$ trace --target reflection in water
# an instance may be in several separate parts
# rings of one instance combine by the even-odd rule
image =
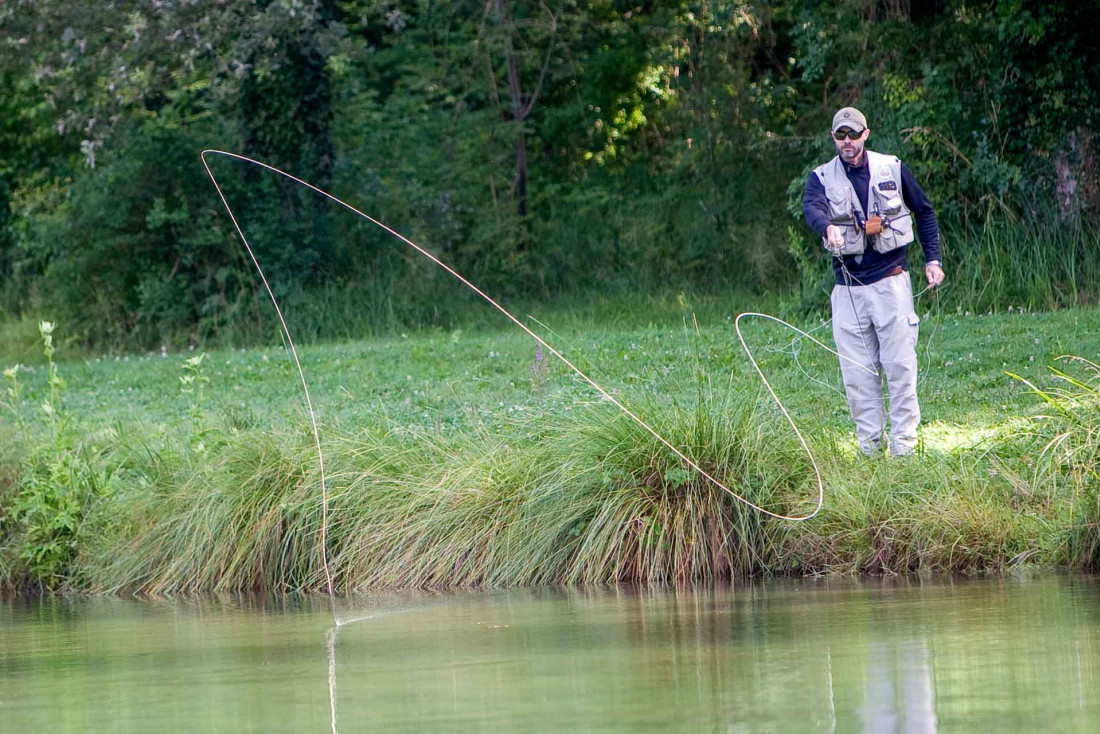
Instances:
[[[878,734],[901,732],[908,734],[929,734],[936,731],[934,693],[928,647],[924,640],[901,641],[897,643],[873,642],[869,647],[868,678],[864,705],[859,711],[863,733]]]
[[[403,613],[346,628],[343,656],[353,694],[345,703],[347,721],[363,724],[378,714],[386,725],[414,726],[410,711],[394,716],[396,700],[415,701],[422,716],[456,729],[580,726],[662,730],[789,731],[935,732],[943,720],[1000,722],[1005,731],[1030,731],[1036,703],[1066,712],[1047,692],[1052,669],[1074,695],[1074,708],[1088,713],[1071,721],[1100,723],[1097,702],[1084,680],[1096,680],[1096,659],[1083,662],[1077,645],[1065,651],[1076,665],[1058,666],[1059,648],[1050,625],[1037,625],[1036,604],[1048,608],[1059,594],[1067,594],[1064,622],[1096,649],[1097,621],[1082,616],[1077,592],[1096,595],[1090,581],[1075,589],[1055,585],[998,583],[904,583],[900,585],[813,583],[765,584],[727,591],[539,590],[452,597],[447,615],[419,606],[423,614]],[[1009,679],[1032,695],[1017,714],[988,675]],[[335,708],[335,633],[329,647],[331,696]],[[1035,650],[1041,650],[1043,674],[1037,671]]]
[[[0,730],[15,732],[286,732],[579,730],[773,732],[1100,731],[1100,592],[1091,578],[1047,577],[1033,580],[880,584],[820,582],[756,583],[730,590],[636,592],[630,589],[539,590],[441,595],[374,595],[344,600],[335,629],[322,599],[208,598],[147,602],[101,599],[30,603],[0,600]]]
[[[829,717],[829,732],[835,732],[836,728],[836,715],[833,684],[833,676],[832,669],[831,650],[826,646],[826,664],[827,686]]]
[[[331,728],[332,734],[337,734],[336,701],[336,663],[335,650],[336,636],[339,630],[339,626],[335,626],[326,633],[326,644],[328,660],[328,679],[330,712]]]
[[[997,662],[992,673],[1041,690],[1051,683],[1033,669],[1036,648],[1049,663],[1059,657],[1048,627],[1018,627],[1031,604],[1048,605],[1058,590],[992,583],[875,585],[799,583],[748,586],[728,591],[542,590],[451,598],[454,620],[435,613],[372,620],[347,634],[347,662],[353,669],[348,720],[364,723],[363,712],[384,712],[387,699],[414,689],[427,721],[446,721],[453,729],[545,728],[595,725],[619,729],[759,731],[838,731],[936,733],[941,720],[1000,721],[1005,731],[1029,731],[1027,709],[1044,696],[1037,692],[1019,715],[986,680],[985,654]],[[1095,660],[1085,666],[1075,644],[1066,687],[1074,692],[1074,707],[1090,712],[1081,721],[1100,723],[1098,703],[1081,680],[1096,678]],[[1079,605],[1071,603],[1067,623],[1080,629],[1095,650],[1096,620],[1079,618]],[[393,662],[391,638],[404,636],[405,665],[384,672],[372,654]],[[1016,635],[1017,660],[1003,658],[1003,644],[987,646],[987,638],[1004,641],[1006,633]],[[330,685],[335,708],[336,632],[329,643]],[[934,641],[940,640],[943,674],[937,678]],[[541,706],[529,698],[532,691],[559,705]],[[949,693],[938,713],[937,684]],[[369,650],[368,639],[382,645],[383,650]]]
[[[431,596],[424,593],[402,595],[386,594],[376,594],[359,598],[353,597],[343,599],[338,603],[335,597],[330,596],[331,611],[336,624],[325,633],[328,668],[328,686],[331,734],[338,734],[337,717],[336,673],[336,642],[339,631],[346,625],[367,622],[389,614],[400,613],[407,613],[432,606],[433,601],[438,602],[447,598],[439,594]]]

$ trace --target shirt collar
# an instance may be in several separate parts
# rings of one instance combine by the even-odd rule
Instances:
[[[840,158],[840,161],[846,171],[852,171],[868,168],[868,156],[865,148],[862,163],[855,165],[849,165]]]

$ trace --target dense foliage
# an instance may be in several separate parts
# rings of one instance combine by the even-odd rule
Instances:
[[[798,201],[808,168],[831,154],[826,125],[835,108],[852,102],[869,113],[876,149],[900,154],[923,182],[941,214],[949,272],[964,275],[967,262],[1021,274],[990,290],[977,269],[955,280],[983,285],[965,293],[975,308],[1025,302],[1050,307],[1095,296],[1100,180],[1095,157],[1100,25],[1091,3],[1008,0],[812,0],[639,3],[616,0],[227,0],[223,2],[13,0],[0,9],[0,305],[13,314],[61,319],[89,343],[137,346],[208,338],[229,326],[254,323],[260,313],[253,276],[197,156],[205,146],[252,155],[346,197],[500,294],[543,297],[631,283],[690,288],[749,287],[817,296],[827,269],[820,249],[799,220]],[[289,305],[332,304],[370,312],[378,323],[445,321],[429,271],[403,248],[312,194],[239,163],[213,162],[277,292]],[[334,333],[319,316],[316,334]]]

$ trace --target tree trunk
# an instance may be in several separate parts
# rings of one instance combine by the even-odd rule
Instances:
[[[525,109],[519,77],[519,62],[512,40],[514,29],[510,18],[506,0],[495,0],[498,19],[505,28],[505,49],[507,68],[509,98],[512,110],[512,117],[515,128],[514,136],[514,152],[516,169],[512,188],[520,220],[520,240],[517,244],[517,250],[527,250],[527,234],[526,217],[528,209],[527,202],[527,157],[526,140],[522,125],[530,109]]]

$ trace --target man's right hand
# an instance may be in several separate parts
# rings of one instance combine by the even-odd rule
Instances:
[[[844,237],[842,229],[838,226],[834,225],[828,225],[826,232],[826,237],[828,249],[838,256],[844,244]]]

